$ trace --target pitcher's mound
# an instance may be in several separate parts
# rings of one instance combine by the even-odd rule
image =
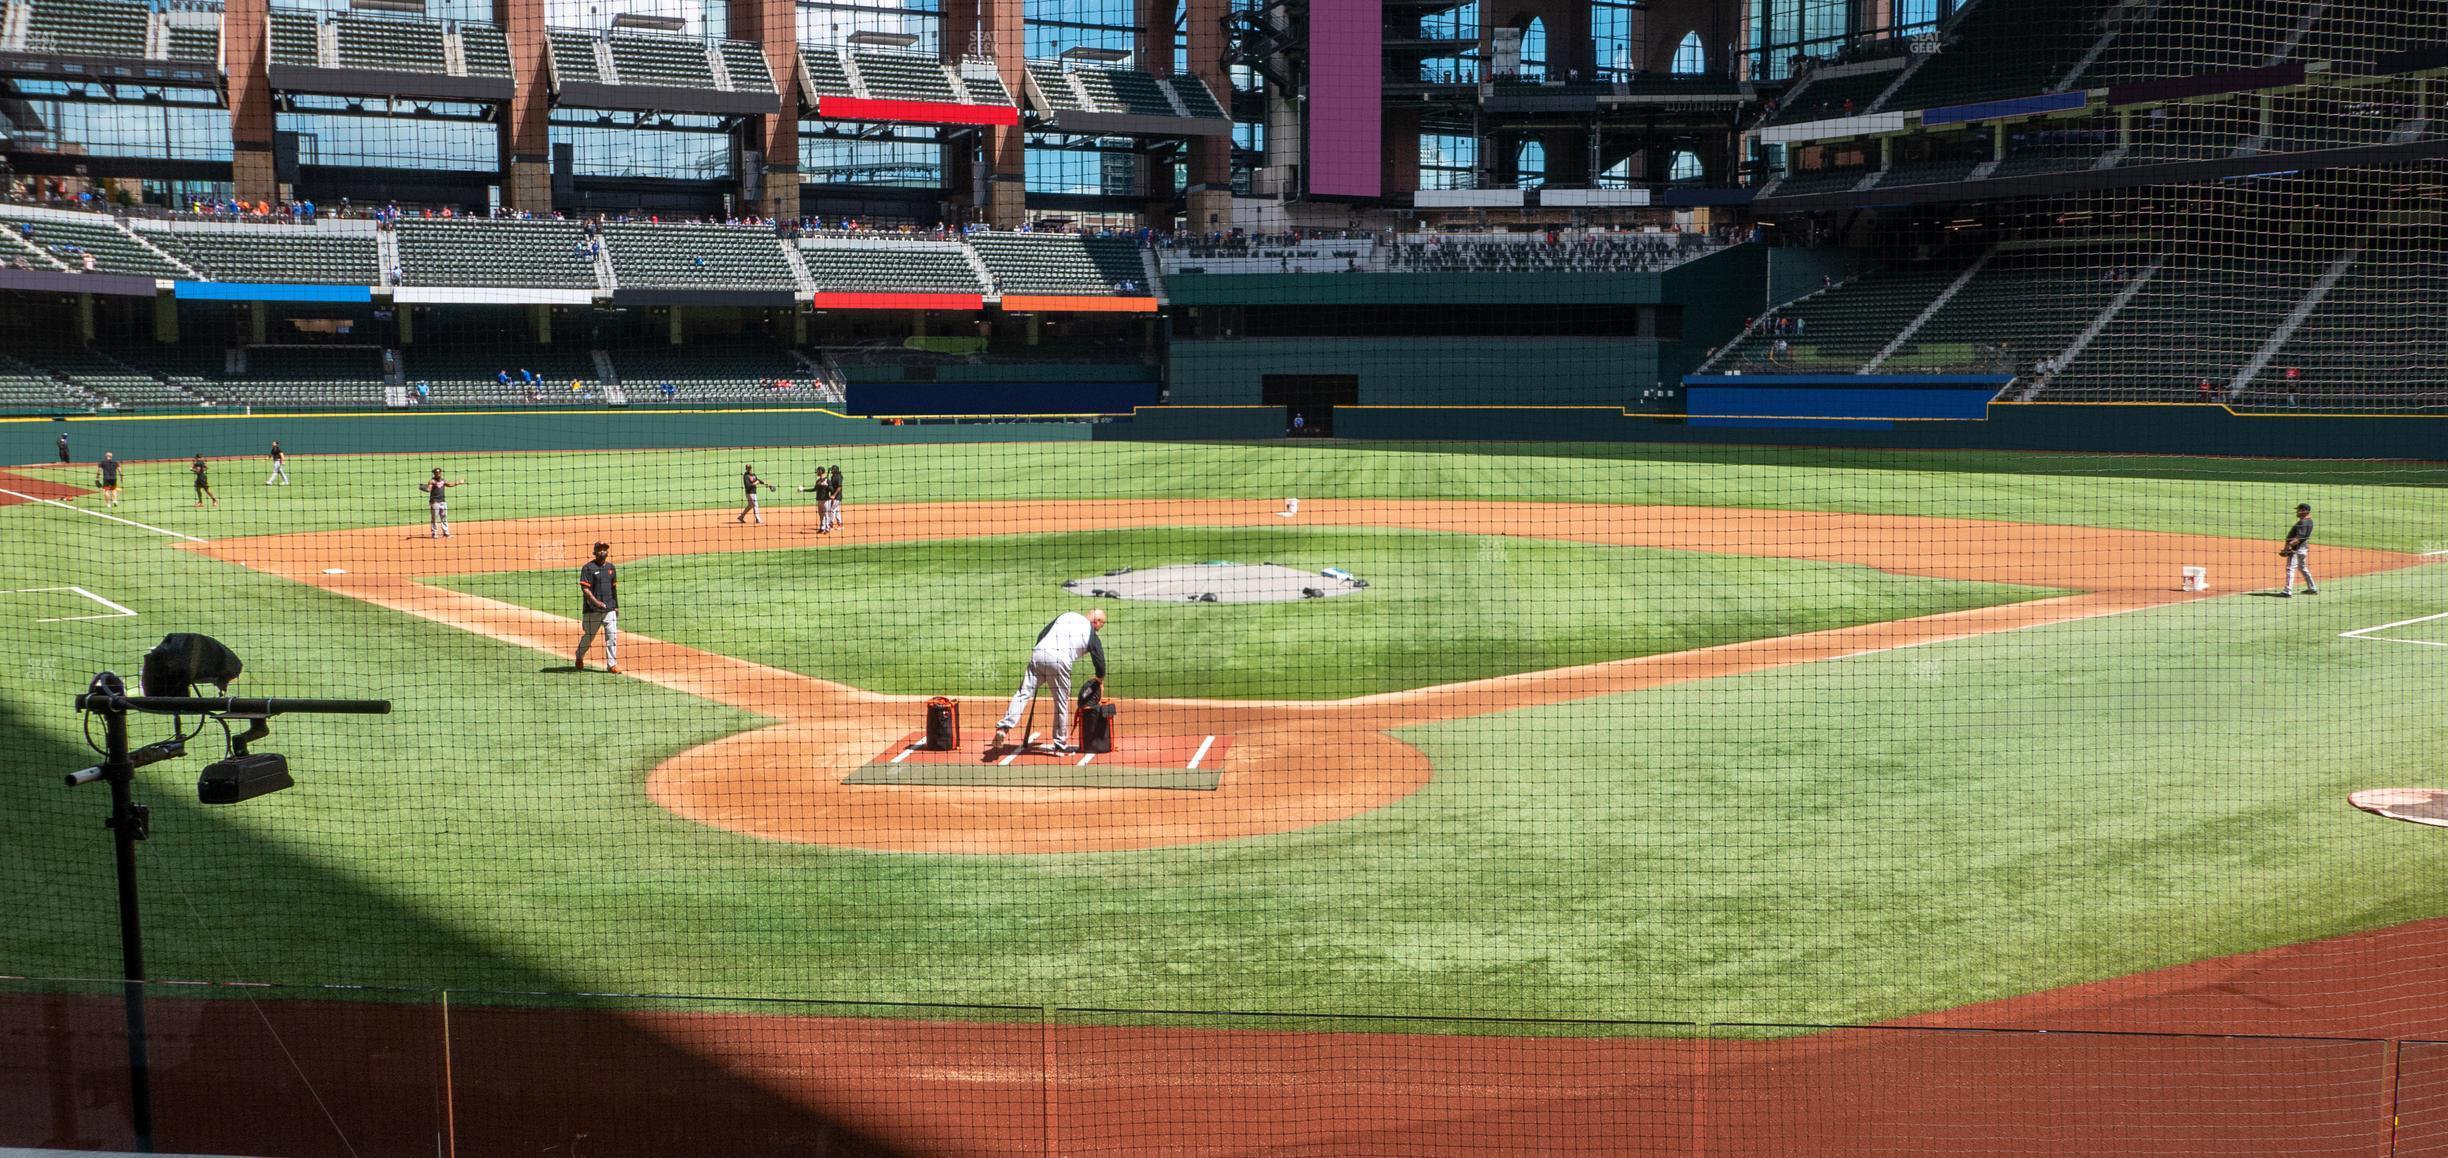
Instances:
[[[1073,580],[1063,585],[1068,592],[1085,597],[1174,602],[1255,603],[1333,597],[1356,593],[1366,587],[1364,583],[1272,563],[1212,562],[1208,563],[1169,565]]]

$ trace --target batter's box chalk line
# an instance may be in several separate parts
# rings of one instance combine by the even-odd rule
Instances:
[[[97,614],[53,617],[38,619],[33,622],[45,623],[108,619],[124,617],[136,617],[138,612],[94,593],[80,586],[57,586],[14,590],[13,594],[74,593],[107,609],[104,613]]]

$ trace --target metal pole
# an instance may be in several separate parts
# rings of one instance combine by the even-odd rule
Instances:
[[[105,708],[106,760],[102,768],[112,793],[112,813],[107,823],[114,835],[118,901],[123,964],[123,981],[132,1123],[138,1152],[153,1152],[153,1127],[150,1100],[149,1050],[143,985],[145,977],[135,853],[135,843],[149,836],[149,812],[132,799],[133,764],[128,750],[125,709]]]

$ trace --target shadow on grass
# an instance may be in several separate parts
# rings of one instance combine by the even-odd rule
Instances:
[[[562,1146],[588,1154],[895,1154],[920,1150],[903,1130],[890,1140],[828,1099],[843,1083],[838,1027],[791,1016],[749,1019],[759,1029],[708,1034],[714,1011],[668,1002],[655,1014],[550,996],[563,988],[548,966],[516,961],[299,850],[348,842],[331,831],[298,832],[296,847],[248,832],[234,810],[204,809],[162,765],[139,777],[137,800],[152,809],[153,833],[138,850],[150,975],[179,981],[148,986],[156,1146],[174,1152],[390,1155],[549,1153]],[[0,1017],[0,1146],[133,1149],[119,975],[115,896],[105,788],[66,789],[56,775],[95,762],[94,754],[29,725],[22,705],[0,703],[0,749],[16,757],[0,787],[0,882],[15,899],[1,942]],[[485,978],[493,992],[472,1008],[433,989],[364,989],[321,962],[373,954],[435,962],[442,971]],[[960,1106],[900,1106],[902,1122],[957,1116]],[[167,730],[167,720],[137,720],[131,730],[138,743]],[[327,790],[338,781],[301,768],[299,791]],[[763,1049],[714,1049],[711,1045],[762,1039]],[[894,1022],[853,1023],[880,1035]]]

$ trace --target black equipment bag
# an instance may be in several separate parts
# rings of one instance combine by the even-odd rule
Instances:
[[[959,748],[958,703],[947,697],[938,696],[928,700],[926,707],[924,749],[935,751],[950,751]]]
[[[1079,750],[1085,753],[1106,754],[1113,752],[1113,720],[1116,713],[1116,705],[1102,700],[1100,682],[1092,681],[1079,693],[1077,714]]]

